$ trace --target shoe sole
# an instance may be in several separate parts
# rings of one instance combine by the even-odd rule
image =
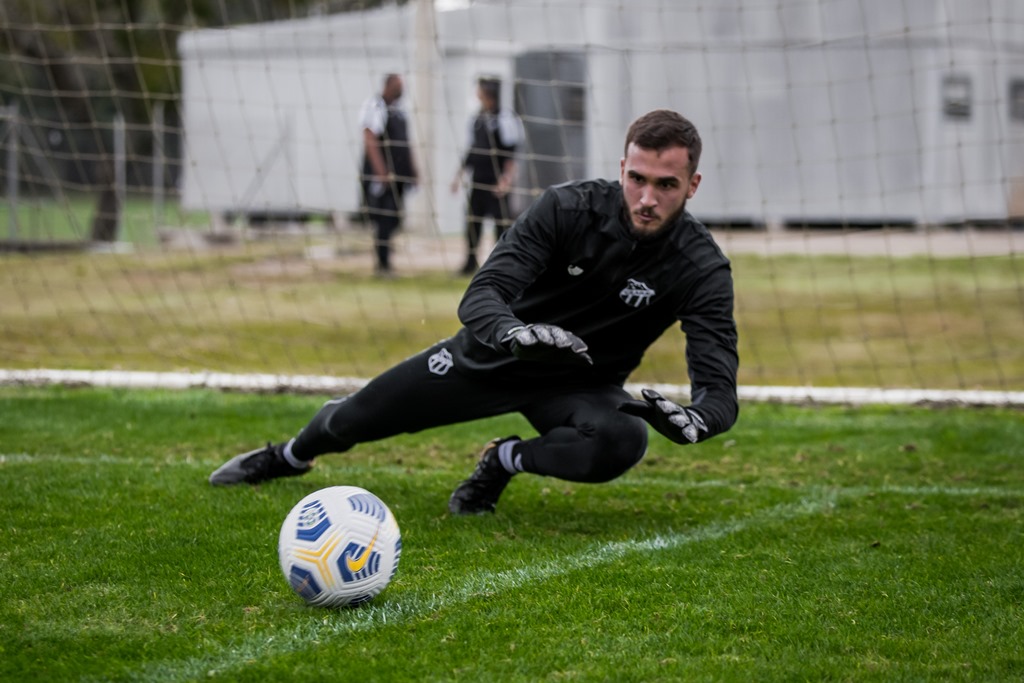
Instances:
[[[264,448],[260,448],[241,454],[237,455],[221,466],[210,475],[208,480],[211,485],[218,486],[226,486],[247,483],[245,479],[247,474],[241,466],[242,462],[249,457],[264,450]]]

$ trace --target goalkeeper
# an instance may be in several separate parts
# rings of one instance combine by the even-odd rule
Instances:
[[[684,209],[702,180],[697,170],[702,144],[694,125],[670,110],[654,110],[635,120],[627,131],[618,182],[591,179],[550,187],[506,232],[467,288],[458,311],[464,327],[450,337],[389,369],[352,395],[328,401],[294,439],[235,456],[209,476],[213,485],[251,483],[306,473],[317,456],[346,451],[359,444],[398,434],[519,411],[539,434],[534,438],[504,437],[487,444],[473,473],[454,490],[448,503],[451,514],[491,513],[512,476],[527,473],[580,482],[606,482],[623,474],[642,459],[647,447],[647,424],[679,445],[697,443],[730,429],[737,417],[736,377],[738,362],[731,267],[705,227]],[[622,388],[648,347],[677,322],[685,336],[692,403],[683,407],[646,388],[638,401]]]

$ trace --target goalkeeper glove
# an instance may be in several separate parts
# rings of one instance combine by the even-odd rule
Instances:
[[[618,408],[622,412],[643,418],[660,433],[674,442],[680,444],[697,443],[702,432],[707,434],[708,430],[702,417],[692,408],[684,407],[666,399],[656,391],[646,388],[642,389],[643,401],[635,400],[622,403]]]
[[[593,364],[593,360],[586,352],[588,348],[585,342],[574,334],[554,325],[546,324],[532,324],[511,328],[500,341],[507,347],[514,356],[522,360],[548,362],[564,362]]]

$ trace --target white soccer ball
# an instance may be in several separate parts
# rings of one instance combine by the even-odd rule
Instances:
[[[401,551],[401,539],[399,527],[390,509],[374,494],[356,486],[334,486],[311,493],[296,504],[285,519],[280,532],[278,548],[281,569],[294,591],[311,605],[333,607],[356,605],[376,596],[389,584],[397,568]]]

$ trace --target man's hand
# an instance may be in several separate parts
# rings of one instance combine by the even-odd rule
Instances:
[[[644,401],[632,400],[623,403],[617,408],[622,412],[643,418],[648,422],[660,433],[676,443],[682,444],[697,443],[702,432],[706,434],[708,430],[703,418],[694,410],[680,405],[666,399],[656,391],[644,388],[642,394]]]
[[[544,324],[533,324],[511,328],[500,341],[514,356],[523,360],[558,363],[560,362],[593,364],[593,360],[586,352],[588,348],[585,342],[574,334],[554,325]]]

